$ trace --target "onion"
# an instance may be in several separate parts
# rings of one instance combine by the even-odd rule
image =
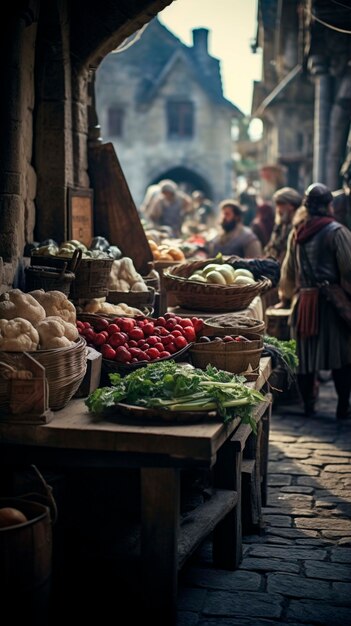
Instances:
[[[19,510],[15,508],[9,507],[0,508],[0,528],[4,528],[9,526],[18,525],[24,523],[28,521],[27,517]]]

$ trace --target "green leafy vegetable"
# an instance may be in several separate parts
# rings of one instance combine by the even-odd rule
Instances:
[[[261,393],[248,387],[245,378],[218,369],[210,365],[204,370],[193,368],[177,363],[172,360],[149,364],[132,372],[123,378],[118,374],[110,374],[111,386],[100,388],[89,395],[85,402],[90,411],[99,414],[121,402],[148,408],[159,408],[169,411],[216,411],[225,422],[239,416],[244,423],[249,423],[256,433],[256,424],[252,416],[252,407],[264,399]]]

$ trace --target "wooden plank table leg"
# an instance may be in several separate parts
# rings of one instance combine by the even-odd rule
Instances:
[[[269,440],[270,424],[272,409],[272,395],[267,393],[266,398],[270,400],[270,403],[266,410],[261,419],[262,425],[260,460],[261,486],[261,492],[262,506],[267,506],[267,483],[268,471],[269,449]]]
[[[151,623],[156,626],[173,626],[176,622],[176,614],[178,571],[178,545],[180,510],[180,473],[178,469],[172,468],[141,468],[141,564],[143,607],[146,613],[151,619]]]
[[[216,527],[213,533],[213,557],[214,565],[219,568],[233,570],[237,568],[242,559],[242,535],[241,512],[241,473],[242,451],[236,450],[231,441],[227,441],[218,452],[217,460],[214,470],[214,479],[215,487],[225,489],[230,489],[237,492],[238,496],[238,500],[237,504]]]

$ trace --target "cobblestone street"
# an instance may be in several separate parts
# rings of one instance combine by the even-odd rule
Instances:
[[[213,569],[211,557],[211,545],[208,541],[193,558],[181,575],[178,606],[178,626],[272,626],[277,623],[292,626],[349,626],[351,622],[351,420],[337,422],[335,418],[336,399],[333,385],[330,381],[321,383],[317,415],[312,418],[304,418],[300,406],[290,405],[273,406],[270,439],[268,503],[264,510],[264,527],[259,535],[244,536],[244,557],[238,570],[233,572]]]

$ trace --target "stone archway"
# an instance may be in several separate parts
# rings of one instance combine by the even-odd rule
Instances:
[[[197,190],[203,191],[206,197],[212,200],[213,198],[213,192],[210,184],[200,175],[193,170],[180,166],[176,166],[161,172],[158,176],[153,179],[150,184],[156,184],[161,180],[166,179],[170,179],[177,183],[185,192],[191,194],[192,191]]]

